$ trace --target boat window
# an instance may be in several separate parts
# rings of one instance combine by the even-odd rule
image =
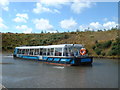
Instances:
[[[43,48],[43,53],[41,54],[46,55],[46,48]]]
[[[66,56],[74,56],[74,52],[71,47],[67,48],[64,48],[64,52],[63,55]]]
[[[27,55],[29,55],[30,51],[30,49],[27,49],[26,53],[27,51]]]
[[[42,55],[43,52],[43,48],[40,48],[40,52],[39,55]]]
[[[24,54],[28,55],[29,50],[27,49],[23,49],[25,50],[24,53]]]
[[[67,48],[64,48],[63,56],[68,56]]]
[[[24,54],[26,54],[26,49],[22,50],[24,51]]]
[[[71,48],[66,49],[68,50],[68,56],[73,56],[73,52],[72,52]]]
[[[22,49],[22,54],[25,54],[25,49]]]
[[[55,48],[55,56],[62,56],[62,48]]]
[[[48,48],[47,51],[47,55],[50,56],[54,56],[54,48]]]
[[[51,48],[50,53],[51,56],[54,56],[54,48]]]
[[[34,55],[39,55],[39,49],[35,49],[35,51]]]
[[[50,53],[51,48],[48,48],[47,50],[47,54],[49,57]]]
[[[20,54],[22,54],[22,49],[20,49]]]
[[[17,52],[17,54],[21,54],[21,49],[18,49]]]
[[[72,50],[74,52],[74,56],[78,56],[79,54],[79,49],[75,47],[73,47]]]
[[[33,55],[34,55],[34,49],[30,49],[30,53],[28,54]]]

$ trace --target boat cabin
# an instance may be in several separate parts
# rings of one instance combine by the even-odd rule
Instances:
[[[72,56],[78,57],[81,56],[80,53],[81,48],[83,48],[83,45],[79,44],[62,44],[58,45],[54,45],[42,46],[28,46],[16,47],[14,53],[15,54],[17,55],[18,54],[30,55],[35,56],[50,56],[48,57],[52,56],[53,57],[54,56],[59,57],[57,56],[61,57],[65,57]]]

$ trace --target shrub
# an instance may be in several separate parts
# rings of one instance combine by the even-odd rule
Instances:
[[[111,46],[112,42],[111,40],[108,41],[102,44],[102,48],[107,48]]]
[[[111,49],[111,50],[115,50],[119,49],[117,45],[113,45]]]
[[[96,47],[97,46],[93,46],[92,49],[94,50]]]
[[[99,41],[95,40],[95,44],[99,43],[97,42]]]
[[[104,56],[105,56],[105,52],[100,53]]]
[[[108,52],[108,55],[112,56],[113,55],[120,55],[120,43],[119,39],[116,39],[116,42],[113,43],[112,46],[111,50]]]
[[[102,50],[97,48],[98,49],[95,49],[96,54],[99,55],[100,55]]]
[[[117,39],[116,37],[116,41],[119,45],[120,43],[120,37],[118,37]]]
[[[116,55],[117,55],[117,52],[114,50],[110,50],[108,53],[109,56]]]
[[[12,46],[8,46],[7,49],[13,49],[13,47]]]
[[[102,44],[98,43],[97,42],[96,47],[101,48],[102,46]]]

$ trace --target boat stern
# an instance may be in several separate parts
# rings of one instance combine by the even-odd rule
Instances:
[[[86,64],[90,64],[88,65],[92,64],[93,60],[93,57],[78,57],[74,58],[74,65],[79,65]]]

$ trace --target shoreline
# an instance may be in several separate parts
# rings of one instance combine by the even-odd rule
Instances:
[[[91,57],[96,58],[100,58],[113,59],[120,59],[120,56],[89,56]]]
[[[89,57],[97,58],[101,58],[112,59],[120,59],[120,56],[95,56],[89,55]],[[12,53],[7,53],[9,52],[5,53],[7,52],[2,52],[1,56],[3,54],[4,54],[8,56],[10,56],[14,54]]]

